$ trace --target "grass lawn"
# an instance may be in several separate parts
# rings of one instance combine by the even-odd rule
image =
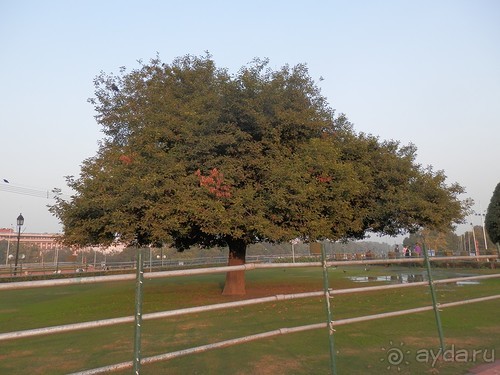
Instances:
[[[466,374],[470,368],[491,360],[500,347],[500,299],[445,309],[440,313],[448,351],[443,359],[435,360],[440,346],[433,311],[336,327],[335,337],[337,374]],[[269,303],[143,322],[142,355],[146,357],[215,342],[283,328],[324,322],[326,316],[323,298],[311,298]],[[143,365],[141,374],[327,374],[330,368],[327,330],[322,329],[281,336],[173,359],[165,362]],[[5,332],[133,315],[135,282],[114,282],[96,284],[4,291],[0,292],[0,332]],[[132,360],[133,344],[133,323],[103,328],[0,342],[0,374],[64,374]],[[144,313],[232,301],[241,298],[221,296],[224,274],[145,280]],[[430,305],[432,300],[427,286],[393,290],[339,295],[332,300],[334,320]],[[322,290],[321,268],[283,269],[247,271],[247,298]],[[372,285],[386,285],[388,281],[375,281],[376,276],[425,274],[424,268],[374,266],[367,270],[361,267],[329,269],[330,287],[338,289]],[[488,279],[474,285],[445,284],[436,286],[438,301],[442,303],[498,294],[500,279]],[[496,270],[458,269],[451,270],[435,269],[434,278],[451,277],[457,273],[461,275],[490,273]],[[374,276],[364,283],[355,282],[351,277]],[[390,356],[398,352],[403,360],[394,362]],[[115,374],[131,374],[130,369]]]

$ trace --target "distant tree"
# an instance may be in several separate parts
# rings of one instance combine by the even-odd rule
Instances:
[[[453,254],[459,255],[462,250],[461,236],[460,236],[456,234],[452,231],[447,231],[445,234],[445,238],[446,244],[445,251],[450,252]]]
[[[495,243],[499,246],[500,242],[500,182],[494,190],[493,195],[490,201],[485,218],[485,227],[489,237]]]
[[[448,245],[447,240],[447,233],[442,231],[432,231],[427,229],[423,229],[419,233],[425,241],[426,248],[435,250],[436,251],[443,251],[447,250]]]
[[[453,230],[446,230],[444,231],[423,229],[411,234],[403,240],[403,246],[414,246],[417,242],[424,243],[427,249],[432,249],[447,253],[451,252],[456,254],[460,254],[468,249],[468,244],[464,243],[465,239],[472,238],[472,231],[468,231],[463,235],[456,235]],[[475,232],[478,239],[478,244],[484,246],[482,243],[483,239],[481,231],[481,227],[475,227]]]
[[[284,67],[275,71],[269,68],[267,61],[257,60],[234,75],[216,67],[209,55],[202,57],[184,56],[167,65],[156,58],[129,73],[123,69],[119,76],[102,74],[95,79],[96,97],[91,99],[105,135],[95,156],[84,161],[79,178],[68,177],[68,184],[76,193],[69,202],[59,198],[51,209],[64,225],[64,242],[79,245],[107,245],[118,239],[122,242],[140,246],[169,242],[181,251],[192,246],[228,246],[230,265],[244,264],[247,245],[263,241],[278,242],[299,238],[305,241],[360,239],[368,232],[393,235],[422,228],[447,228],[462,219],[466,205],[457,199],[464,189],[457,184],[446,185],[444,172],[422,167],[415,162],[416,149],[413,145],[401,146],[397,141],[381,141],[375,136],[355,133],[344,115],[336,116],[309,76],[306,66]],[[224,294],[245,294],[244,272],[227,273]]]
[[[6,264],[7,249],[11,250],[10,249],[10,245],[7,240],[0,240],[0,264]]]

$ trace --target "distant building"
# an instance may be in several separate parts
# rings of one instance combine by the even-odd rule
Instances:
[[[64,247],[57,241],[61,234],[47,233],[22,233],[20,239],[20,243],[37,247],[42,250],[62,249],[60,248]],[[18,234],[13,229],[7,228],[0,228],[0,241],[17,242],[17,238]]]
[[[64,246],[57,240],[63,235],[56,233],[21,233],[20,242],[22,244],[34,246],[41,250],[50,250],[66,248],[69,246]],[[123,251],[126,246],[120,243],[116,243],[108,247],[101,247],[97,246],[93,247],[89,246],[81,248],[78,250],[109,252]],[[0,241],[4,240],[13,243],[17,243],[17,239],[18,233],[10,228],[0,228]],[[74,250],[78,249],[76,246]]]

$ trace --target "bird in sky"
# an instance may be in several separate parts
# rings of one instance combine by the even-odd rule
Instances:
[[[4,179],[2,180],[6,183],[8,183],[10,182],[6,179]]]

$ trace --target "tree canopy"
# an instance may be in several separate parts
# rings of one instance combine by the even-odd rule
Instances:
[[[203,246],[222,245],[230,248],[230,264],[243,264],[246,245],[260,241],[279,242],[301,237],[305,241],[359,239],[369,232],[392,235],[416,231],[424,226],[433,229],[449,228],[462,219],[467,205],[457,198],[464,190],[459,184],[446,185],[444,172],[422,167],[416,161],[416,147],[392,140],[382,141],[376,136],[355,132],[345,116],[335,114],[309,75],[306,65],[286,66],[273,71],[266,60],[256,60],[232,76],[226,69],[218,68],[210,55],[200,57],[183,56],[167,64],[156,58],[129,73],[123,68],[118,75],[101,73],[95,80],[95,97],[90,99],[97,113],[96,118],[105,136],[96,155],[84,161],[79,178],[68,177],[68,184],[76,193],[69,202],[59,198],[51,209],[63,223],[65,243],[79,245],[106,245],[116,240],[141,246],[157,243],[173,243],[180,251],[196,244]]]
[[[500,182],[496,187],[494,191],[493,195],[489,204],[485,218],[485,227],[491,240],[498,245],[500,242]]]

